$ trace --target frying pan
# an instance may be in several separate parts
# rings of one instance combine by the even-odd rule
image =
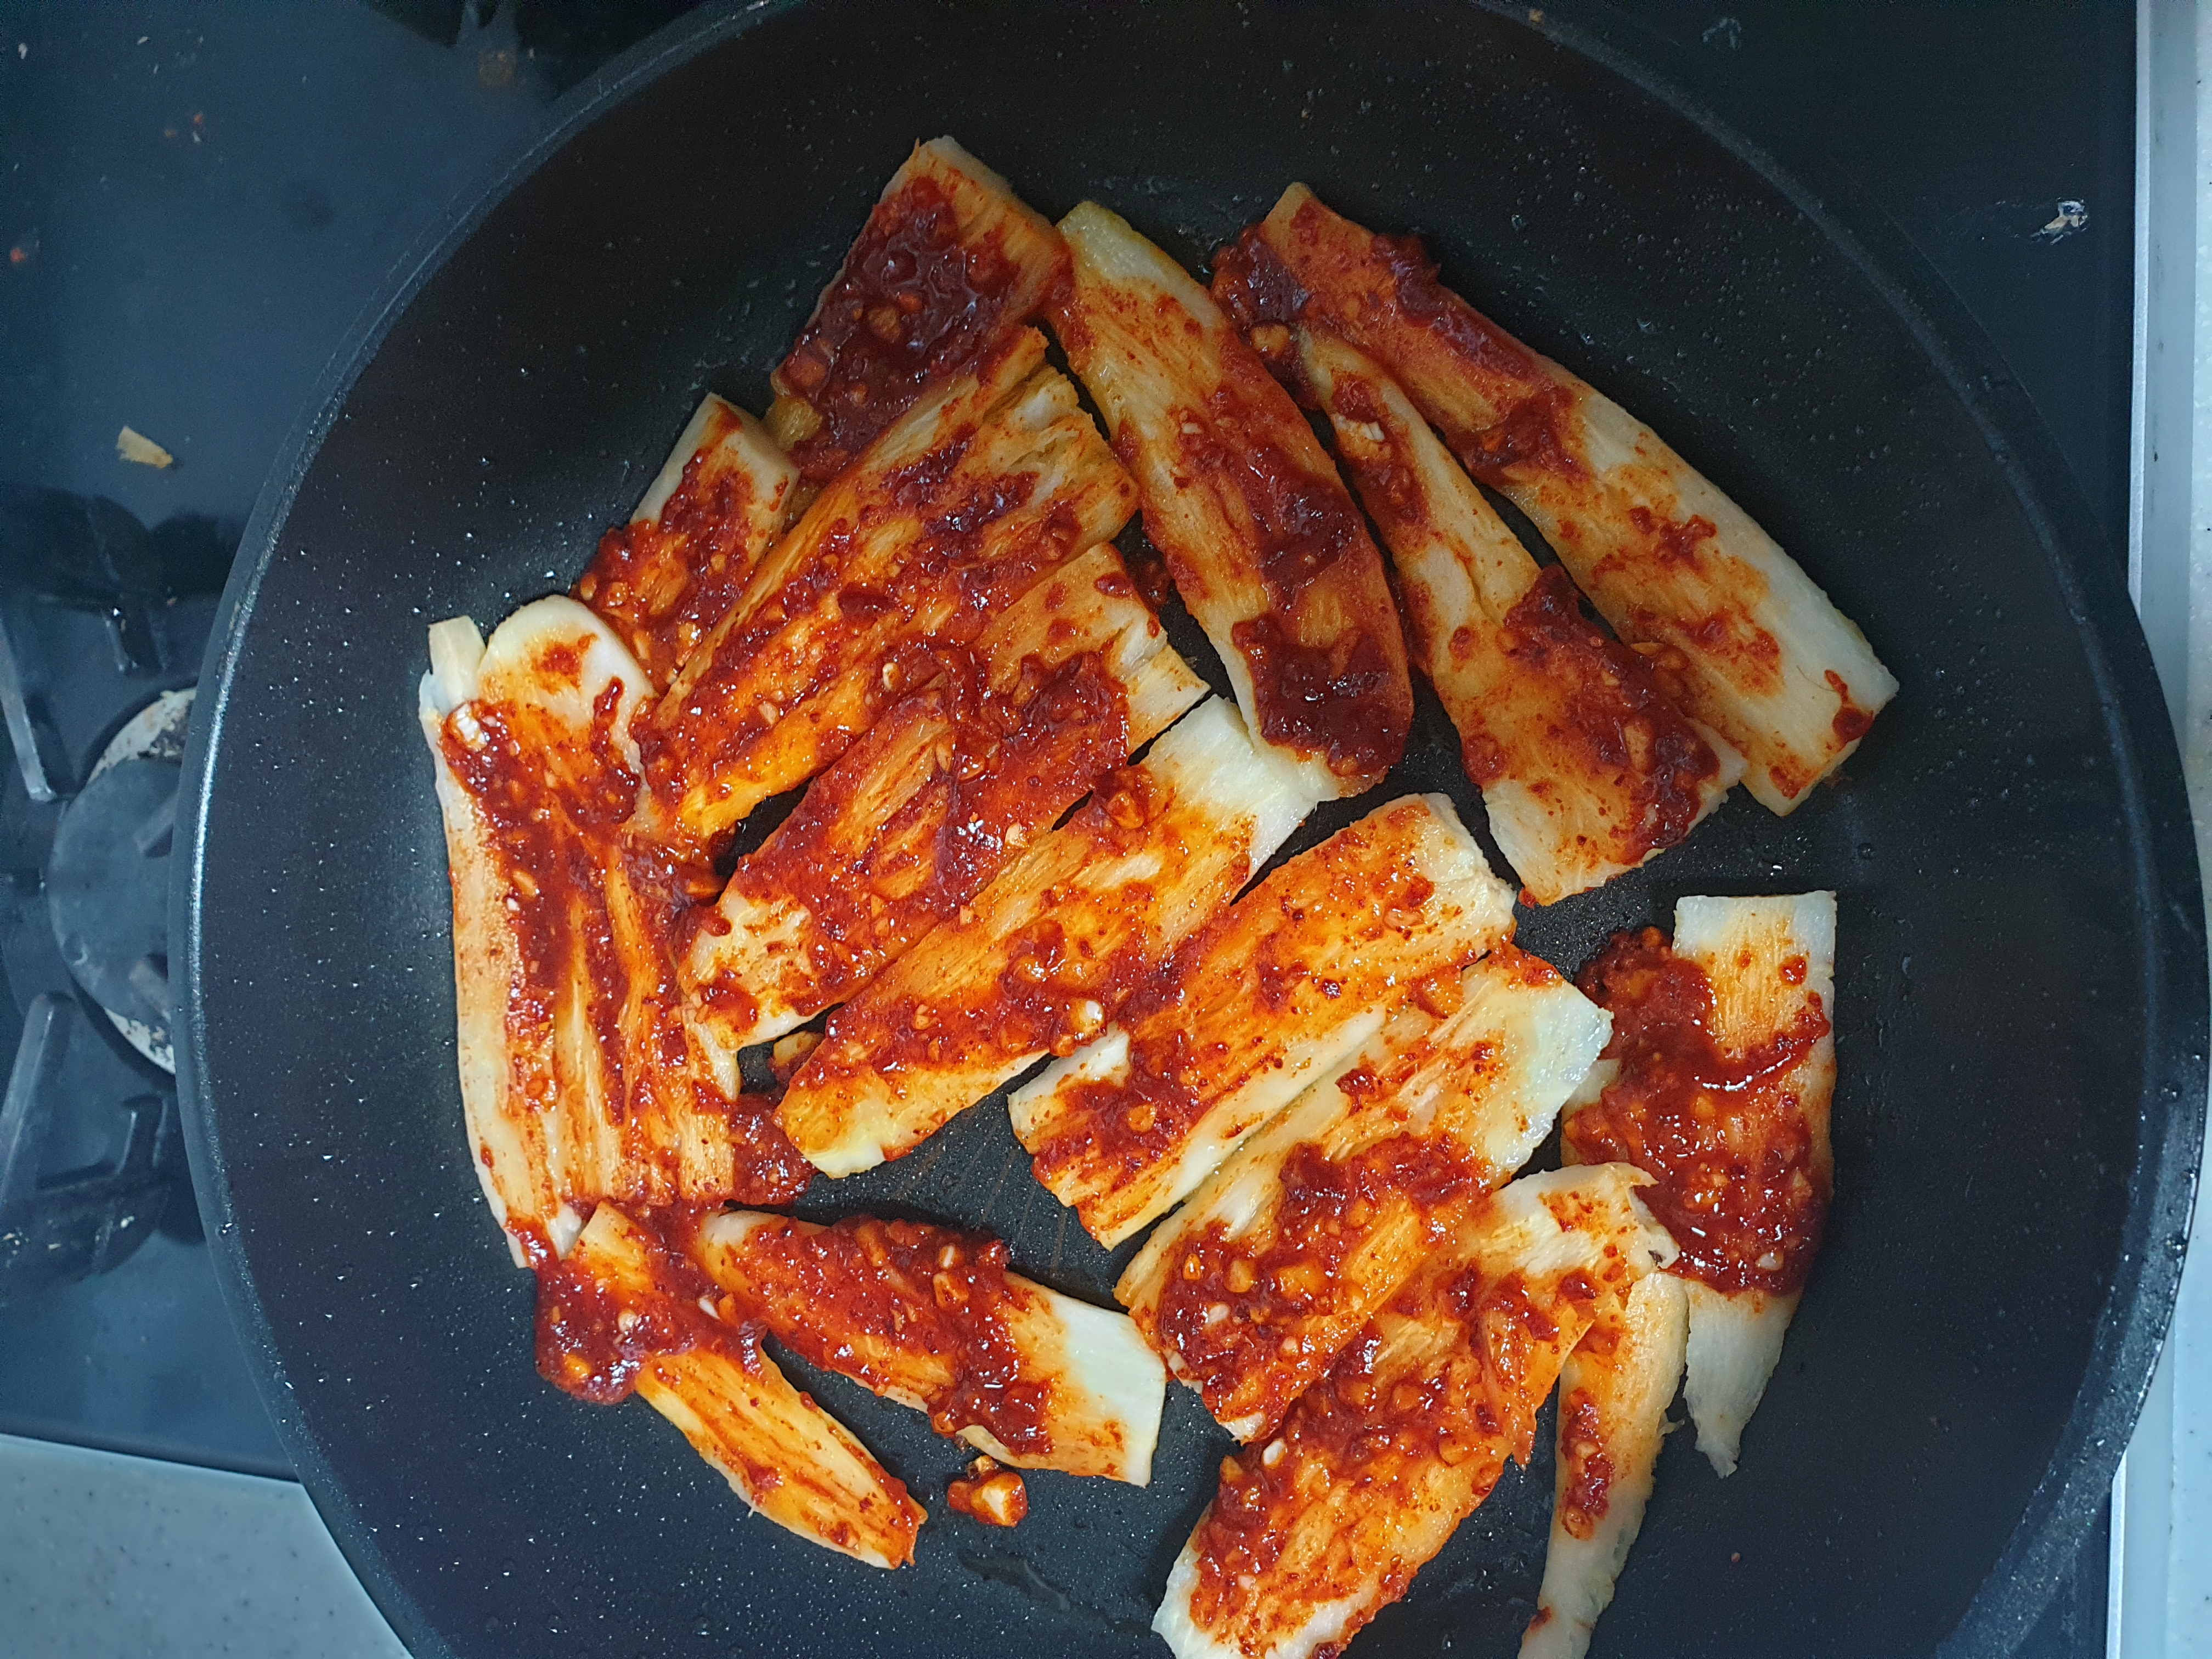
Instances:
[[[1225,1446],[1188,1390],[1173,1388],[1149,1489],[1037,1477],[1024,1526],[990,1534],[943,1505],[960,1449],[843,1380],[793,1369],[933,1509],[913,1569],[874,1574],[750,1519],[674,1431],[641,1406],[592,1409],[540,1382],[530,1358],[531,1281],[512,1269],[468,1167],[457,1092],[445,852],[412,707],[428,622],[464,611],[486,623],[574,577],[599,527],[623,516],[704,388],[762,407],[768,374],[889,173],[916,138],[951,131],[1049,214],[1096,195],[1194,266],[1297,178],[1364,222],[1425,233],[1455,286],[1650,421],[1775,533],[1871,637],[1904,686],[1841,781],[1785,820],[1741,797],[1644,872],[1522,920],[1522,943],[1571,969],[1617,927],[1667,919],[1683,892],[1839,891],[1838,1195],[1826,1247],[1735,1477],[1721,1482],[1677,1436],[1597,1653],[1993,1655],[2018,1641],[2096,1511],[2143,1391],[2173,1296],[2202,1125],[2207,992],[2200,891],[2173,739],[2125,594],[2057,453],[1972,326],[1906,251],[1763,160],[1613,50],[1602,12],[1207,6],[1050,9],[827,3],[719,11],[658,38],[576,94],[566,124],[404,271],[278,467],[248,531],[195,718],[185,801],[190,874],[175,897],[185,1005],[179,1050],[199,1190],[236,1316],[298,1471],[366,1585],[416,1655],[1152,1653],[1146,1620]],[[1117,1268],[1029,1178],[994,1100],[904,1160],[812,1194],[806,1214],[875,1209],[950,1218],[1002,1233],[1025,1271],[1103,1302]],[[1510,1654],[1538,1582],[1551,1488],[1548,1430],[1529,1468],[1512,1473],[1358,1650]],[[1442,714],[1426,697],[1399,785],[1447,790],[1481,824]],[[1308,824],[1303,847],[1362,808],[1341,803]]]

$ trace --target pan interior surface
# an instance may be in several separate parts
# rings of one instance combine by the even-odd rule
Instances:
[[[391,322],[296,474],[276,481],[234,581],[232,626],[201,733],[185,1047],[200,1176],[240,1318],[303,1475],[369,1588],[418,1656],[667,1652],[1143,1654],[1167,1567],[1211,1493],[1226,1437],[1174,1386],[1150,1488],[1033,1477],[1029,1520],[1002,1534],[947,1510],[943,1489],[965,1459],[920,1418],[794,1361],[790,1367],[932,1510],[913,1569],[875,1574],[751,1519],[677,1433],[641,1404],[593,1409],[538,1381],[529,1345],[532,1293],[485,1212],[460,1129],[445,846],[413,705],[428,623],[465,613],[485,625],[575,577],[601,528],[624,516],[704,389],[761,410],[774,366],[889,174],[916,140],[951,132],[1048,215],[1095,197],[1195,268],[1297,179],[1364,223],[1424,234],[1455,288],[1649,422],[1772,532],[1864,629],[1903,687],[1841,779],[1784,820],[1738,794],[1683,846],[1609,887],[1522,916],[1519,943],[1571,971],[1617,927],[1667,921],[1683,893],[1838,892],[1837,1200],[1827,1243],[1735,1475],[1724,1482],[1677,1436],[1595,1654],[1913,1654],[1998,1639],[2027,1616],[1984,1584],[2073,1470],[2086,1394],[2143,1384],[2118,1337],[2143,1252],[2132,1232],[2166,1114],[2203,1097],[2200,905],[2172,744],[2118,585],[2061,544],[1915,325],[1853,254],[1747,161],[1655,94],[1518,20],[1466,9],[811,6],[721,20],[697,51],[601,110],[475,223]],[[994,1099],[904,1160],[811,1194],[803,1214],[892,1210],[992,1229],[1024,1273],[1104,1303],[1119,1266],[1034,1184]],[[1514,1470],[1355,1652],[1510,1654],[1532,1608],[1551,1505],[1548,1425],[1528,1469]],[[1480,825],[1449,723],[1425,691],[1412,747],[1387,791],[1444,790]],[[1386,796],[1318,813],[1294,851]]]

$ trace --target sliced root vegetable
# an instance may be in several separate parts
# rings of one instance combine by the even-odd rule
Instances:
[[[1562,567],[1540,569],[1388,374],[1355,349],[1328,334],[1301,328],[1269,354],[1295,352],[1294,380],[1330,417],[1340,457],[1395,562],[1412,649],[1459,731],[1465,769],[1480,788],[1498,844],[1534,900],[1543,904],[1601,884],[1682,840],[1743,773],[1742,758],[1725,742],[1686,718],[1661,689],[1650,663],[1590,621]]]
[[[684,659],[743,593],[757,561],[783,529],[798,479],[798,471],[754,416],[710,393],[694,414],[656,479],[626,523],[606,532],[573,593],[614,625],[658,691],[667,687]]]
[[[771,377],[778,395],[769,423],[812,485],[820,485],[844,469],[931,385],[966,371],[1018,325],[1035,313],[1065,267],[1065,249],[1051,223],[1016,199],[1006,182],[946,137],[920,144],[893,176],[788,355]]]
[[[1020,329],[977,368],[923,398],[822,494],[760,562],[744,593],[695,650],[637,732],[653,791],[684,829],[703,843],[719,844],[759,801],[802,783],[830,763],[892,702],[936,676],[933,649],[969,647],[987,623],[1055,566],[1117,533],[1135,507],[1134,489],[1063,374],[1042,367],[1043,337]]]
[[[1564,1367],[1559,1378],[1554,1510],[1538,1608],[1521,1643],[1521,1659],[1583,1659],[1599,1615],[1608,1604],[1650,1498],[1657,1456],[1668,1428],[1666,1413],[1682,1377],[1688,1296],[1695,1288],[1671,1273],[1657,1273],[1640,1280],[1617,1316],[1609,1314],[1593,1324]]]
[[[1608,1019],[1541,960],[1504,944],[1468,970],[1455,989],[1459,1005],[1441,1016],[1413,1004],[1395,1015],[1340,1077],[1316,1085],[1249,1140],[1149,1240],[1125,1272],[1116,1292],[1178,1377],[1197,1389],[1212,1413],[1242,1441],[1271,1434],[1294,1399],[1323,1373],[1383,1304],[1465,1221],[1471,1208],[1517,1170],[1549,1133],[1561,1105],[1604,1044]]]
[[[1073,285],[1051,317],[1071,364],[1098,404],[1142,491],[1146,526],[1188,607],[1219,653],[1250,727],[1303,774],[1318,797],[1356,794],[1376,782],[1401,756],[1413,714],[1405,649],[1381,558],[1327,454],[1298,411],[1197,282],[1115,215],[1086,202],[1060,222],[1071,254]]]
[[[712,1289],[651,1231],[603,1204],[583,1231],[568,1260],[549,1271],[541,1290],[541,1361],[550,1376],[588,1398],[612,1401],[632,1389],[678,1428],[749,1506],[794,1534],[869,1565],[889,1568],[910,1563],[924,1510],[840,1423],[791,1382],[760,1347],[758,1324],[726,1322],[700,1306],[699,1293]],[[560,1322],[548,1352],[549,1307]],[[563,1345],[559,1325],[573,1327]]]
[[[1076,1211],[1086,1230],[1110,1248],[1133,1235],[1199,1186],[1237,1146],[1316,1079],[1349,1060],[1416,988],[1441,977],[1455,990],[1459,969],[1510,934],[1513,901],[1443,796],[1410,796],[1385,805],[1277,869],[1164,963],[1103,1034],[1013,1093],[1012,1123],[1042,1185]]]
[[[1153,1626],[1181,1659],[1296,1659],[1341,1644],[1395,1598],[1494,1486],[1509,1456],[1525,1462],[1533,1447],[1536,1413],[1569,1353],[1593,1322],[1613,1314],[1669,1246],[1634,1202],[1635,1172],[1619,1168],[1554,1171],[1519,1180],[1492,1196],[1291,1408],[1278,1436],[1224,1461],[1220,1489],[1175,1563]]]
[[[804,1187],[808,1169],[776,1128],[770,1102],[725,1093],[686,1034],[672,962],[672,934],[694,887],[712,875],[630,826],[640,794],[639,760],[629,729],[647,689],[645,677],[608,623],[574,600],[552,598],[522,608],[478,647],[473,625],[459,620],[433,629],[433,670],[422,682],[420,719],[434,760],[452,875],[461,1085],[472,1153],[495,1212],[519,1249],[566,1250],[579,1221],[568,1201],[606,1198],[651,1204],[742,1196],[757,1202],[786,1201]]]
[[[1747,514],[1638,422],[1568,371],[1532,352],[1442,285],[1417,240],[1376,235],[1328,210],[1304,185],[1292,185],[1268,216],[1217,258],[1213,294],[1244,327],[1301,322],[1339,334],[1383,365],[1478,479],[1509,497],[1550,542],[1580,586],[1622,638],[1650,653],[1662,684],[1691,715],[1721,735],[1746,757],[1745,786],[1771,810],[1787,813],[1853,750],[1898,687],[1856,626]]]
[[[1596,1098],[1571,1105],[1562,1142],[1571,1162],[1628,1161],[1655,1177],[1644,1200],[1682,1249],[1674,1272],[1690,1280],[1686,1396],[1703,1450],[1723,1476],[1735,1469],[1743,1430],[1763,1391],[1818,1249],[1833,1187],[1829,1121],[1836,1070],[1832,1026],[1836,914],[1832,892],[1753,898],[1686,897],[1678,902],[1672,946],[1654,929],[1619,935],[1577,977],[1583,990],[1615,1017]]]
[[[1047,1052],[1067,1054],[1101,1030],[1131,993],[1248,880],[1315,805],[1288,771],[1260,754],[1230,706],[1214,699],[1200,705],[1158,741],[1143,763],[1110,775],[1067,823],[1038,839],[954,921],[939,926],[830,1018],[826,1036],[792,1079],[779,1111],[784,1129],[809,1159],[834,1176],[853,1173],[907,1151]]]
[[[1005,1463],[1146,1484],[1163,1406],[1164,1370],[1126,1316],[1077,1301],[1009,1272],[1003,1243],[932,1224],[856,1217],[825,1227],[776,1215],[736,1212],[704,1221],[689,1249],[742,1317],[757,1320],[792,1352],[927,1414],[939,1432],[960,1437]]]
[[[951,918],[1104,775],[1202,697],[1205,688],[1172,649],[1113,547],[1102,545],[1059,568],[985,626],[970,653],[941,652],[939,678],[894,707],[811,787],[796,811],[733,872],[711,920],[703,919],[683,958],[700,1034],[714,1051],[726,1084],[735,1079],[738,1048],[775,1037],[859,990],[937,923]]]

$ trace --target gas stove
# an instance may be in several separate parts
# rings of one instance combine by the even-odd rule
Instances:
[[[167,1048],[166,870],[179,737],[225,570],[262,478],[359,313],[457,197],[508,164],[552,125],[558,94],[685,5],[685,0],[362,0],[313,9],[222,5],[187,13],[137,0],[94,9],[0,7],[0,1063],[13,1054],[0,1131],[0,1433],[261,1476],[290,1473],[223,1313],[179,1152]],[[1990,14],[1965,4],[1814,12],[1781,0],[1695,8],[1638,0],[1618,9],[1647,34],[1655,65],[1785,161],[1805,157],[1896,222],[1967,301],[2045,412],[2123,559],[2130,544],[2130,329],[2136,66],[2133,18],[2121,8]],[[2082,1656],[2106,1650],[2108,1542],[2101,1528],[2022,1655]],[[55,1616],[86,1652],[118,1649],[90,1594]],[[168,466],[122,459],[117,434],[126,425],[160,446]],[[370,1630],[375,1616],[358,1597],[339,1615]]]

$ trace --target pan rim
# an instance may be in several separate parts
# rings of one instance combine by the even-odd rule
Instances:
[[[1895,314],[1976,426],[2044,553],[2081,642],[2115,765],[2139,915],[2146,1049],[2136,1146],[2114,1267],[2079,1385],[2051,1455],[2004,1547],[1937,1653],[1951,1657],[2012,1651],[2040,1614],[2104,1500],[2147,1389],[2175,1304],[2205,1129],[2208,1025],[2212,1025],[2202,886],[2176,743],[2144,636],[2112,562],[2093,556],[2105,540],[2055,441],[1978,324],[1911,243],[1840,176],[1802,156],[1785,167],[1664,72],[1670,48],[1595,3],[1534,13],[1503,0],[1468,2],[1616,75],[1704,133],[1808,220]],[[617,57],[558,100],[556,118],[521,155],[464,192],[399,263],[348,332],[285,442],[250,515],[210,638],[185,757],[179,814],[188,854],[170,898],[184,1016],[177,1028],[178,1086],[186,1150],[222,1290],[282,1444],[350,1565],[410,1650],[422,1656],[452,1650],[391,1566],[323,1454],[295,1396],[233,1214],[225,1160],[204,1079],[206,1011],[200,994],[206,820],[230,696],[259,592],[301,485],[362,374],[418,295],[496,209],[587,127],[669,72],[803,0],[730,0],[684,17]]]

